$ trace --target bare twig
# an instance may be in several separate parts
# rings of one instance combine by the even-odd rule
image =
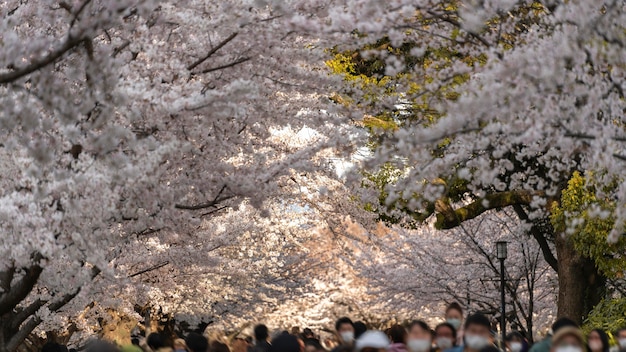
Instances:
[[[194,62],[187,67],[187,69],[191,71],[192,70],[205,61],[209,58],[224,46],[235,38],[238,34],[238,32],[235,32],[232,34],[217,45],[209,51],[206,55],[199,59]]]

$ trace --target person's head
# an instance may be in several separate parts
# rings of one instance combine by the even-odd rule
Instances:
[[[301,352],[301,346],[300,342],[297,337],[289,334],[282,334],[275,338],[271,341],[271,345],[268,352]]]
[[[208,339],[204,336],[197,333],[193,332],[188,334],[185,340],[187,347],[190,352],[207,352],[209,346]]]
[[[221,342],[217,341],[213,341],[211,344],[210,352],[230,352],[230,348],[225,344]]]
[[[354,325],[351,319],[346,317],[342,317],[336,321],[335,328],[338,336],[340,340],[343,344],[350,344],[354,341],[355,337],[355,332]]]
[[[186,351],[187,349],[187,347],[184,340],[180,338],[178,338],[174,340],[173,347],[175,351]]]
[[[166,346],[163,339],[161,335],[157,333],[151,333],[147,338],[146,342],[149,348],[155,351]]]
[[[306,339],[305,341],[304,339],[305,352],[319,352],[324,351],[324,349],[320,342],[316,339]]]
[[[361,321],[358,321],[354,323],[355,335],[355,339],[358,339],[366,330],[367,332],[367,327],[365,323]]]
[[[381,331],[367,331],[361,335],[361,337],[355,342],[355,352],[386,352],[390,345],[389,341],[386,335]]]
[[[439,349],[443,350],[451,348],[456,345],[457,337],[457,333],[455,328],[449,323],[445,322],[436,326],[435,331],[435,341]]]
[[[460,328],[463,321],[463,310],[461,306],[457,303],[453,302],[446,307],[445,316],[446,321],[449,323],[457,330]]]
[[[255,340],[259,342],[262,341],[267,341],[267,340],[269,336],[269,332],[268,327],[262,324],[258,324],[260,325],[255,326],[254,330]]]
[[[432,346],[432,339],[433,335],[431,330],[429,326],[423,321],[419,320],[413,320],[409,325],[408,331],[407,346],[408,350],[412,352],[426,352],[430,350]]]
[[[579,328],[578,324],[571,319],[570,319],[566,317],[561,317],[563,318],[560,318],[554,322],[551,328],[553,335],[555,335],[559,329],[566,327],[572,327]]]
[[[626,327],[624,327],[617,330],[614,335],[617,340],[619,346],[621,350],[626,350]]]
[[[469,316],[466,320],[464,327],[464,339],[465,345],[469,350],[479,351],[491,344],[491,324],[489,320],[484,314],[477,313]]]
[[[590,352],[609,352],[609,342],[608,335],[603,330],[599,329],[594,329],[588,334],[587,339],[587,346]]]
[[[389,329],[388,334],[390,339],[392,343],[399,343],[406,344],[408,334],[406,329],[403,326],[399,325],[394,325]]]
[[[558,328],[552,339],[551,352],[584,352],[584,339],[582,333],[578,327],[572,326],[566,326]]]
[[[119,352],[119,348],[115,345],[109,342],[100,340],[91,340],[90,342],[89,340],[85,346],[84,352]]]
[[[305,328],[303,331],[302,336],[306,339],[313,339],[315,338],[315,334],[313,332],[310,328]]]
[[[141,345],[140,344],[140,342],[139,338],[135,337],[132,337],[131,340],[131,344],[137,346]]]
[[[505,339],[506,346],[508,347],[511,352],[521,352],[524,346],[524,339],[520,332],[514,331],[507,335]]]

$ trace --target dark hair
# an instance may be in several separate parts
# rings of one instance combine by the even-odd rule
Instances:
[[[426,331],[432,331],[428,325],[428,324],[421,320],[412,320],[408,327],[410,331],[414,326],[421,326],[419,327]]]
[[[367,331],[367,327],[365,323],[361,321],[358,321],[353,324],[355,331],[355,339],[359,338],[363,333]]]
[[[153,350],[157,350],[157,349],[165,347],[165,344],[160,334],[156,333],[151,333],[147,338],[146,342],[149,347]]]
[[[316,349],[314,350],[322,350],[324,349],[319,340],[315,339],[305,339],[304,342],[305,346],[312,346]]]
[[[466,331],[470,325],[477,325],[487,327],[490,331],[491,329],[491,323],[489,319],[483,314],[479,313],[476,313],[471,315],[466,319],[464,327]]]
[[[600,329],[594,329],[590,332],[596,332],[599,334],[601,342],[602,342],[602,351],[604,352],[608,352],[609,350],[609,340],[608,336],[605,331],[604,331]],[[588,351],[592,351],[590,350],[592,349],[588,348]],[[588,345],[586,346],[589,347]]]
[[[188,334],[185,340],[188,349],[192,352],[206,352],[209,346],[208,339],[204,336],[198,333],[193,332]]]
[[[453,302],[448,305],[445,312],[446,314],[451,310],[455,310],[459,311],[463,316],[463,310],[460,304],[456,302]]]
[[[448,328],[452,331],[453,339],[453,343],[456,347],[457,333],[457,332],[453,325],[449,324],[451,323],[444,322],[439,324],[435,327],[435,334],[441,328]]]
[[[256,326],[255,325],[254,331],[255,339],[258,341],[264,341],[268,339],[269,333],[267,326],[263,325],[264,324],[260,324]]]
[[[271,341],[271,346],[268,352],[300,352],[300,345],[298,340],[295,336],[287,334],[282,334]]]
[[[519,332],[518,331],[514,331],[510,333],[505,337],[505,341],[511,341],[516,338],[517,338],[523,341],[524,340],[524,336]]]
[[[115,345],[109,342],[101,340],[90,340],[92,341],[88,341],[85,347],[84,351],[89,352],[119,352],[119,348]]]
[[[41,352],[66,352],[68,351],[66,346],[53,342],[49,342],[45,344],[44,344],[41,350]]]
[[[137,346],[139,346],[140,342],[139,338],[135,337],[131,338],[131,344]]]
[[[335,330],[338,332],[341,326],[341,325],[348,324],[352,326],[354,329],[354,324],[351,319],[350,319],[347,317],[343,317],[339,319],[338,319],[335,324]]]
[[[393,344],[394,343],[406,343],[406,339],[408,334],[406,329],[403,326],[399,325],[394,325],[388,330],[388,334]]]
[[[213,341],[211,345],[211,352],[230,352],[230,351],[229,347],[225,344],[218,341]]]
[[[574,321],[573,320],[566,317],[562,317],[555,321],[551,328],[554,335],[560,328],[567,327],[569,326],[579,328],[578,324]]]

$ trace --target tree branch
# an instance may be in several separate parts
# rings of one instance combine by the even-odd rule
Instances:
[[[533,222],[529,219],[528,215],[521,205],[514,205],[513,208],[516,213],[521,220],[528,222],[532,224],[530,231],[530,233],[533,237],[537,241],[539,245],[545,260],[549,264],[551,268],[558,272],[558,260],[554,255],[545,236],[539,227]]]
[[[531,191],[518,190],[489,194],[484,197],[473,202],[463,207],[454,210],[447,198],[440,199],[436,202],[437,218],[435,225],[436,229],[450,229],[459,225],[463,222],[477,217],[487,211],[492,209],[503,208],[515,205],[530,205],[534,197],[544,195],[544,193],[539,191]]]
[[[170,263],[169,261],[165,261],[160,263],[146,269],[142,270],[128,276],[131,278],[145,273],[156,270],[165,266],[169,264]]]
[[[213,200],[208,202],[196,205],[189,205],[175,204],[175,208],[177,209],[190,210],[198,210],[216,206],[220,202],[228,199],[232,197],[230,196],[221,197],[222,193],[226,190],[227,186],[228,185],[223,185],[223,186]]]
[[[39,264],[39,262],[42,258],[41,254],[37,253],[34,254],[32,260],[37,264],[34,264],[30,267],[25,269],[25,274],[16,284],[12,286],[10,290],[0,296],[0,317],[12,311],[23,299],[27,297],[37,282],[40,275],[43,269]]]
[[[238,32],[235,32],[232,34],[217,45],[209,51],[206,55],[192,63],[186,68],[190,71],[192,70],[202,63],[208,59],[219,50],[224,46],[235,38],[238,34]]]
[[[244,57],[239,59],[238,59],[228,64],[206,69],[199,72],[203,74],[212,72],[232,67],[250,60],[252,58],[248,57]]]
[[[0,84],[4,84],[9,83],[45,67],[45,66],[50,65],[66,53],[83,42],[83,37],[76,37],[68,36],[68,37],[64,44],[44,57],[38,60],[33,60],[29,65],[22,68],[16,69],[8,73],[0,74]]]

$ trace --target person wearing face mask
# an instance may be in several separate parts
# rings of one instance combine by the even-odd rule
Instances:
[[[463,322],[463,310],[459,303],[453,302],[446,307],[445,316],[446,322],[453,326],[456,331],[457,335],[457,343],[460,344],[463,342],[463,330],[462,326]]]
[[[552,344],[550,352],[584,352],[585,350],[584,338],[580,329],[576,327],[572,326],[568,326],[560,329],[555,333],[552,339]]]
[[[608,335],[604,331],[600,329],[594,329],[588,334],[587,339],[587,347],[590,352],[609,352],[609,347],[610,349]]]
[[[336,332],[340,342],[340,346],[339,346],[332,350],[332,352],[336,352],[346,346],[353,346],[355,339],[355,333],[354,324],[351,319],[345,317],[341,317],[343,318],[338,319],[335,325]]]
[[[432,349],[432,341],[433,335],[432,331],[428,325],[424,322],[420,320],[413,320],[409,325],[408,332],[407,347],[410,352],[430,352]]]
[[[618,329],[614,334],[616,341],[617,339],[618,347],[620,352],[626,352],[626,326],[622,328]]]
[[[511,352],[526,352],[528,349],[528,345],[522,334],[517,331],[515,331],[508,334],[505,339],[506,349]]]
[[[479,352],[493,344],[492,340],[491,325],[489,320],[485,315],[478,313],[471,315],[466,319],[464,327],[465,334],[463,339],[464,341],[463,345],[449,349],[447,352]]]
[[[535,344],[531,347],[530,352],[549,352],[551,348],[552,342],[552,336],[557,333],[561,329],[567,327],[574,327],[578,328],[578,325],[572,320],[566,317],[562,317],[555,321],[551,328],[551,331],[546,338],[539,342]]]
[[[456,330],[451,324],[447,323],[442,323],[436,326],[435,331],[435,336],[436,352],[442,352],[456,346],[457,337],[456,334]]]

